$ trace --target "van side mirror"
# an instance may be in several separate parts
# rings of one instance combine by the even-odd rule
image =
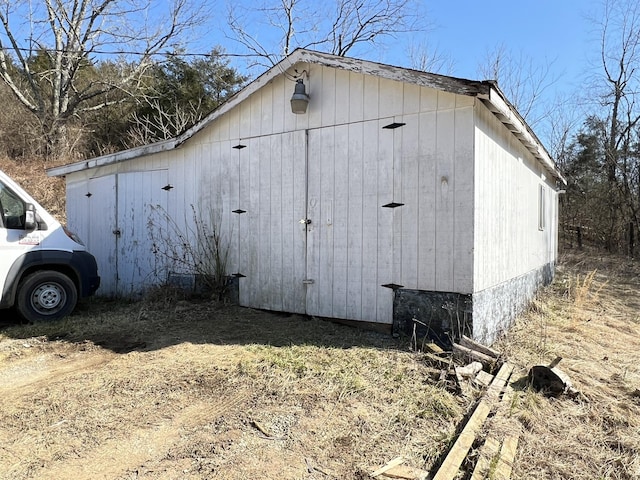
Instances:
[[[25,217],[24,229],[27,231],[31,231],[36,230],[37,226],[36,215],[35,208],[33,204],[26,204]]]

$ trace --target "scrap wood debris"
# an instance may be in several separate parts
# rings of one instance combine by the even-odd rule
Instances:
[[[501,353],[491,348],[474,341],[466,336],[462,336],[458,343],[453,343],[451,351],[446,351],[434,343],[424,343],[422,355],[425,361],[432,366],[435,371],[432,376],[438,380],[448,390],[458,393],[469,393],[468,389],[472,387],[482,390],[487,387],[493,378],[492,374],[499,369],[503,362]]]
[[[410,480],[426,480],[428,477],[428,472],[420,469],[402,465],[405,461],[404,457],[399,456],[390,461],[386,464],[370,474],[371,478],[397,479]]]
[[[510,378],[513,371],[513,366],[508,363],[504,363],[501,367],[483,396],[478,403],[471,416],[464,426],[456,441],[449,451],[433,477],[433,480],[452,480],[456,478],[463,464],[483,427],[484,424],[489,415],[503,398],[503,393],[507,387]],[[486,478],[483,476],[479,476],[478,479]]]
[[[430,472],[402,465],[406,460],[402,457],[397,457],[370,474],[371,478],[394,478],[412,480],[422,479],[443,480],[453,480],[460,475],[461,470],[467,471],[471,480],[483,480],[487,478],[510,479],[520,436],[519,429],[515,426],[500,434],[490,431],[493,423],[510,416],[507,412],[511,405],[514,392],[509,382],[515,367],[504,360],[501,353],[463,336],[457,343],[453,343],[451,351],[447,352],[437,345],[430,343],[423,343],[423,359],[432,366],[439,380],[445,388],[454,389],[459,393],[467,394],[470,387],[483,392],[471,415],[461,429],[457,439],[435,471]],[[564,394],[574,396],[579,394],[566,374],[556,367],[562,359],[558,357],[548,365],[537,365],[531,368],[528,375],[528,383],[537,390],[556,395]],[[487,432],[484,423],[491,423]],[[492,422],[485,422],[490,417]]]

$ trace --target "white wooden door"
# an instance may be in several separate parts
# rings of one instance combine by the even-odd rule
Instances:
[[[306,224],[299,222],[306,218],[306,135],[304,130],[254,138],[240,141],[243,146],[238,152],[240,177],[239,194],[239,219],[237,232],[239,249],[239,274],[243,275],[239,283],[239,303],[244,306],[297,313],[305,313],[306,244]]]
[[[80,236],[90,252],[95,256],[101,281],[100,289],[97,293],[102,296],[114,296],[117,291],[117,271],[116,238],[113,232],[116,228],[116,175],[107,176],[74,182],[67,185],[67,218],[69,228]]]
[[[393,282],[393,261],[394,209],[381,207],[394,201],[393,132],[380,128],[386,123],[376,120],[308,131],[308,210],[307,267],[306,312],[310,315],[385,323],[391,323],[393,308],[393,289],[382,286]]]
[[[166,213],[171,189],[164,189],[168,184],[168,170],[143,171],[117,174],[117,225],[112,236],[116,243],[117,294],[126,297],[134,296],[152,285],[163,284],[166,280],[166,258],[158,254],[155,246],[150,223],[155,222],[153,226],[157,231],[169,231],[157,223],[167,221],[162,212]]]

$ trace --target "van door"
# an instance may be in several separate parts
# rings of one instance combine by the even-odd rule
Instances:
[[[41,233],[36,230],[32,232],[25,232],[26,202],[0,180],[0,292],[4,292],[6,279],[11,266],[25,253],[30,250],[38,249],[41,241]]]

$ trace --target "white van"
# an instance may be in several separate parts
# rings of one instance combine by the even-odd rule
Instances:
[[[72,312],[79,298],[92,295],[100,285],[96,261],[77,237],[58,222],[0,169],[0,308],[15,308],[24,319],[31,322],[59,319]]]

